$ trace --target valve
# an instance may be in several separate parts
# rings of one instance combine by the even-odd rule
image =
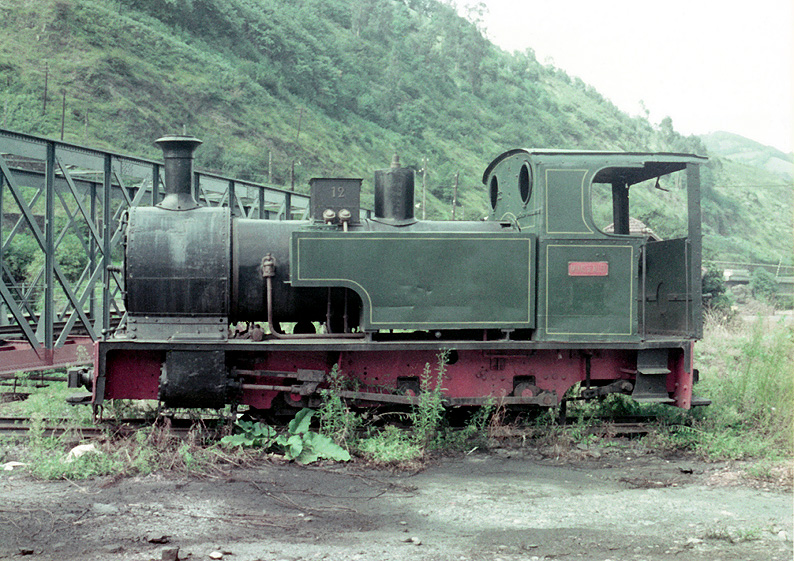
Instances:
[[[262,259],[261,266],[262,278],[271,278],[275,276],[276,265],[276,261],[272,254],[273,253],[267,253],[265,257]]]

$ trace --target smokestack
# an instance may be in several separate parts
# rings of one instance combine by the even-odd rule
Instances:
[[[181,211],[194,209],[200,207],[193,196],[192,182],[193,176],[193,153],[202,141],[194,137],[178,135],[163,136],[154,142],[162,149],[164,158],[165,196],[162,202],[157,206],[164,209]]]

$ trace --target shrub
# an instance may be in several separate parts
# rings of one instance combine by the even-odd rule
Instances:
[[[774,304],[777,296],[778,288],[777,282],[773,274],[763,268],[758,268],[753,271],[749,286],[753,297],[765,303]]]

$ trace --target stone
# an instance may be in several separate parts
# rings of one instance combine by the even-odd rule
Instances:
[[[103,515],[110,515],[119,513],[119,508],[113,504],[97,503],[92,503],[91,509],[98,514]]]
[[[170,540],[170,536],[157,533],[147,534],[146,539],[149,543],[156,544],[167,544]]]

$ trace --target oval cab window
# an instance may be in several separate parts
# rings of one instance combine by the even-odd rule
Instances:
[[[528,203],[531,196],[532,188],[532,175],[530,167],[528,164],[524,164],[521,168],[519,175],[519,186],[521,198],[524,204]]]
[[[490,198],[491,206],[495,209],[497,202],[499,188],[498,190],[498,181],[495,175],[491,177],[490,186]]]

